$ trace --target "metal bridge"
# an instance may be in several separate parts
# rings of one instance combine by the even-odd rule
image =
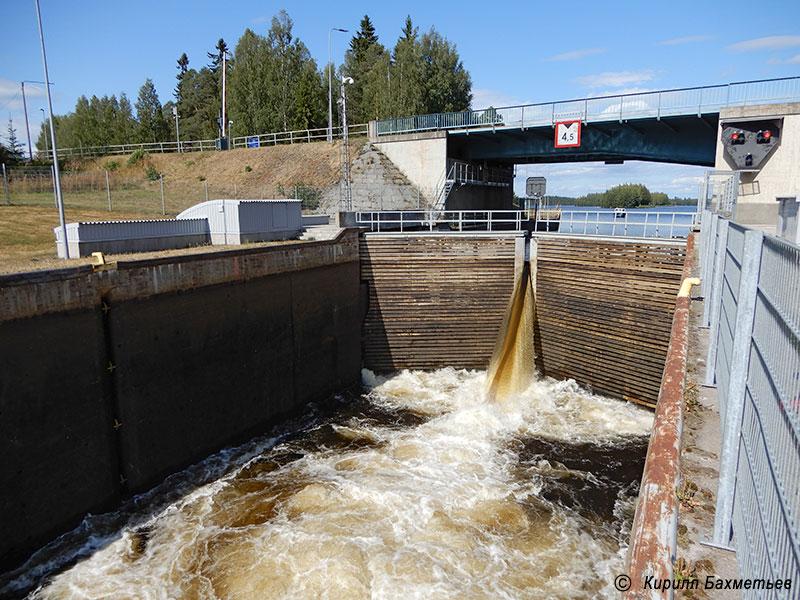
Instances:
[[[800,77],[732,83],[723,85],[678,89],[534,104],[379,120],[375,126],[378,139],[398,134],[445,130],[448,135],[448,157],[465,161],[488,161],[498,164],[592,161],[621,162],[625,160],[640,160],[708,166],[714,166],[719,113],[721,108],[800,101]],[[580,147],[554,148],[554,131],[558,123],[579,121],[581,125]]]

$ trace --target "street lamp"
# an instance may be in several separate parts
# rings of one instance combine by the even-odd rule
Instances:
[[[175,119],[176,131],[176,136],[177,150],[180,154],[181,150],[179,132],[179,126],[178,121],[179,117],[178,113],[178,109],[176,105],[172,106],[172,111]]]
[[[44,82],[26,80],[21,82],[21,88],[23,100],[27,138],[29,154],[29,160],[32,160],[32,149],[29,126],[25,92],[25,83],[32,83],[37,84],[48,85]],[[54,85],[51,82],[50,85]]]
[[[56,194],[56,199],[59,211],[60,229],[64,246],[64,259],[70,258],[66,226],[65,221],[64,208],[57,151],[57,143],[56,138],[51,94],[50,90],[49,79],[40,9],[39,0],[35,0],[42,53],[45,84],[48,102],[49,123],[53,153],[53,166],[54,182]]]
[[[45,124],[44,129],[45,136],[46,152],[46,159],[49,158],[49,150],[48,135],[46,127],[46,124]],[[43,117],[43,123],[45,123],[46,123],[46,115],[45,117],[45,112],[43,108],[39,108],[42,113]]]
[[[329,95],[328,111],[329,113],[327,137],[328,138],[328,142],[332,144],[333,140],[332,127],[332,70],[331,47],[331,35],[333,31],[348,32],[348,30],[336,28],[329,29],[328,41],[329,59],[328,63]]]

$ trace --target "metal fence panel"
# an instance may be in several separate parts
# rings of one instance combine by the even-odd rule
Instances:
[[[719,344],[710,360],[715,361],[721,414],[724,431],[714,542],[728,543],[731,532],[739,564],[740,576],[746,579],[791,580],[795,587],[791,590],[765,589],[743,591],[744,598],[797,598],[800,570],[800,247],[729,223],[724,263],[720,259],[713,263],[711,278],[719,278],[718,270],[722,267],[724,284],[716,316],[712,306],[711,328],[717,327]],[[738,351],[730,341],[732,321],[737,345],[744,337],[743,352]],[[741,329],[749,306],[752,313],[752,327]],[[723,480],[726,469],[734,473],[730,486]],[[710,238],[712,229],[708,226],[703,233]],[[737,388],[737,381],[744,381],[743,389]]]

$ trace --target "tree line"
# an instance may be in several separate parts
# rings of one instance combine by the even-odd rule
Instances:
[[[177,60],[176,86],[169,101],[162,103],[151,79],[145,80],[133,105],[126,95],[79,97],[73,112],[55,117],[56,134],[59,147],[82,147],[151,142],[176,141],[174,110],[177,114],[181,140],[213,139],[220,135],[223,56],[226,57],[227,111],[231,136],[327,127],[329,71],[328,64],[320,68],[303,42],[293,34],[293,21],[283,9],[273,19],[265,37],[247,28],[232,51],[222,38],[207,55],[208,63],[196,69],[185,52]],[[408,16],[392,49],[381,43],[369,16],[365,15],[351,40],[342,65],[335,69],[332,84],[334,103],[340,94],[342,76],[352,77],[353,84],[347,86],[347,116],[349,124],[409,115],[469,110],[472,98],[471,79],[458,54],[456,47],[433,28],[421,34]],[[43,153],[49,145],[49,132],[43,127],[35,147]],[[334,125],[341,123],[340,113],[334,104]]]
[[[576,198],[561,196],[548,196],[548,203],[552,205],[570,205],[586,207],[619,208],[634,208],[642,206],[659,206],[692,205],[697,204],[697,199],[670,197],[664,192],[652,192],[643,184],[626,183],[614,187],[600,193],[592,193]]]

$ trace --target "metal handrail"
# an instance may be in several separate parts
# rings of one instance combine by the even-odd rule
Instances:
[[[362,211],[356,212],[356,221],[359,226],[369,227],[371,231],[376,232],[391,230],[407,231],[423,228],[433,231],[441,225],[447,226],[454,230],[461,232],[465,229],[473,230],[477,228],[487,231],[495,231],[499,225],[501,230],[505,229],[503,225],[514,225],[514,231],[521,231],[523,223],[527,223],[529,219],[527,211],[509,210],[473,210],[455,211],[433,210],[411,210],[407,211]]]
[[[555,231],[562,233],[582,235],[601,235],[643,237],[686,237],[700,222],[700,216],[696,213],[664,212],[625,212],[624,217],[619,217],[613,212],[598,210],[560,210],[556,211],[548,210],[538,211],[536,215],[536,230]]]
[[[59,155],[67,157],[78,157],[126,154],[139,149],[160,153],[173,152],[186,152],[212,150],[216,150],[216,140],[212,139],[192,140],[118,144],[105,146],[80,146],[76,148],[57,148]],[[268,133],[236,137],[231,139],[231,147],[251,147],[249,141],[253,139],[259,140],[258,146],[264,145],[261,140],[267,141],[271,144],[305,142],[313,140],[327,138],[327,128],[322,128]],[[366,135],[368,128],[367,124],[355,124],[347,126],[349,135]],[[52,150],[40,154],[48,159],[52,157]],[[341,133],[342,128],[338,127],[333,130]]]
[[[800,77],[783,78],[738,82],[720,85],[637,93],[522,105],[449,113],[442,113],[378,120],[376,130],[378,136],[425,130],[465,130],[473,128],[496,129],[518,128],[551,125],[563,120],[580,120],[584,122],[621,121],[632,118],[663,117],[717,112],[722,107],[772,103],[800,99]]]
[[[314,129],[306,129],[242,136],[232,138],[232,147],[259,147],[263,145],[276,145],[279,143],[291,143],[309,142],[313,140],[327,139],[327,128],[318,128]],[[368,131],[368,124],[354,124],[347,126],[348,135],[366,135]],[[343,128],[341,126],[332,128],[334,137],[339,136],[343,133]]]

